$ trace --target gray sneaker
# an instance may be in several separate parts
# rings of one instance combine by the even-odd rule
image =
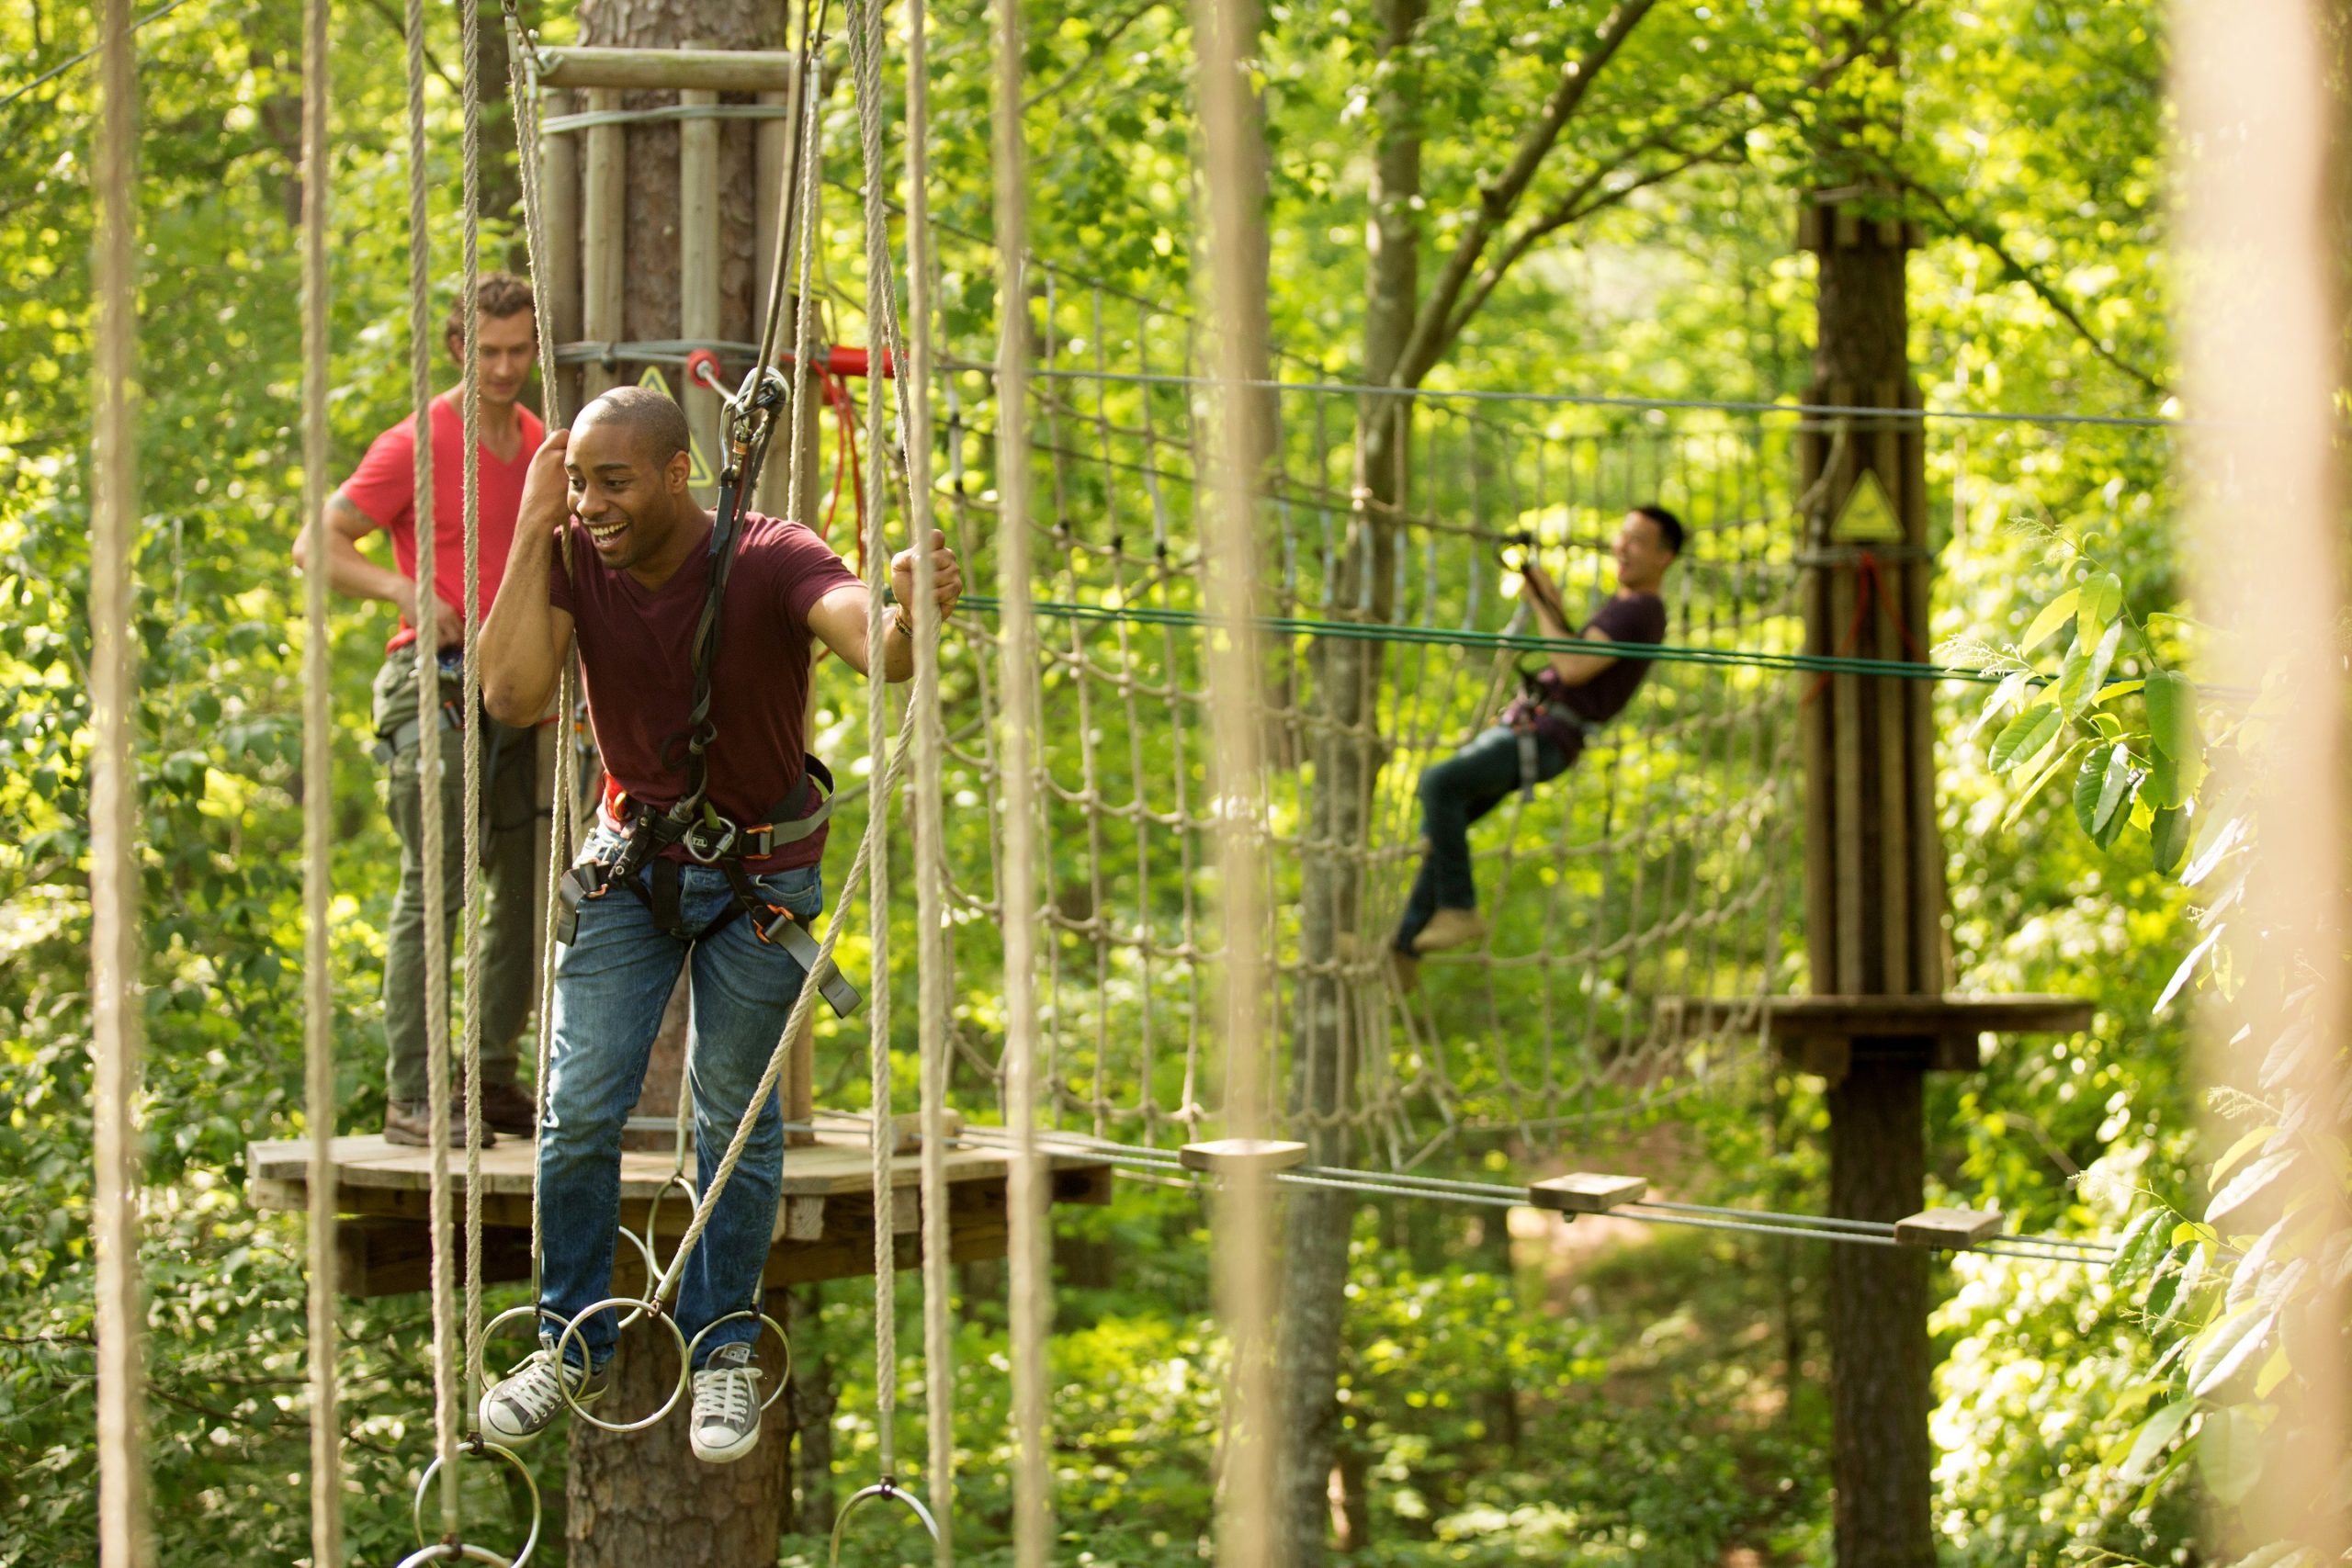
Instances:
[[[544,1347],[535,1350],[482,1394],[478,1413],[483,1435],[492,1441],[509,1448],[520,1446],[545,1429],[566,1404],[557,1383],[556,1352]],[[585,1408],[600,1399],[613,1382],[613,1365],[610,1360],[593,1373],[584,1373],[578,1365],[566,1362],[562,1370],[574,1402]]]
[[[757,1443],[761,1423],[760,1371],[752,1362],[752,1348],[748,1344],[733,1342],[712,1352],[704,1368],[694,1374],[690,1444],[695,1456],[708,1464],[728,1464],[748,1454]]]

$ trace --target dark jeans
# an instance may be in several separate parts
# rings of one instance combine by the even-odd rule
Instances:
[[[1399,952],[1411,953],[1414,940],[1441,908],[1476,909],[1476,897],[1467,829],[1522,785],[1519,732],[1499,724],[1488,729],[1452,757],[1423,770],[1418,786],[1428,851],[1414,885],[1394,944]],[[1556,777],[1574,760],[1575,749],[1565,753],[1550,740],[1536,737],[1536,773],[1538,783]]]

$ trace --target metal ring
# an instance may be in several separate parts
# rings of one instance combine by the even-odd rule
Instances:
[[[793,1359],[790,1342],[782,1325],[765,1313],[755,1309],[744,1309],[715,1319],[695,1335],[688,1345],[687,1355],[689,1366],[707,1336],[720,1325],[741,1319],[753,1318],[773,1331],[785,1351],[783,1369],[776,1377],[775,1392],[761,1403],[760,1409],[763,1413],[783,1394],[793,1368]]]
[[[581,1311],[560,1337],[554,1353],[558,1361],[556,1382],[560,1398],[574,1416],[605,1431],[622,1435],[648,1429],[664,1418],[678,1404],[690,1383],[687,1342],[678,1324],[651,1299],[618,1297],[597,1302]],[[569,1381],[561,1373],[565,1348],[579,1334],[581,1325],[601,1311],[630,1306],[640,1309],[639,1315],[650,1315],[670,1328],[678,1347],[679,1376],[667,1399],[654,1412],[632,1423],[606,1422],[583,1408],[573,1397]],[[583,1338],[581,1342],[583,1368],[589,1365],[590,1354]]]
[[[659,1280],[662,1271],[658,1264],[657,1228],[659,1208],[673,1187],[683,1189],[690,1210],[695,1205],[696,1195],[692,1179],[687,1177],[681,1163],[657,1190],[649,1204],[642,1244],[647,1258],[649,1281]]]
[[[845,1527],[852,1513],[863,1503],[876,1498],[899,1501],[912,1510],[923,1525],[934,1543],[940,1539],[936,1520],[918,1496],[899,1487],[894,1478],[887,1475],[876,1483],[856,1493],[842,1505],[837,1515],[831,1537],[830,1562],[838,1568]]]
[[[480,1351],[509,1321],[527,1316],[538,1320],[550,1321],[560,1326],[567,1323],[560,1313],[535,1302],[508,1309],[491,1319],[481,1331],[475,1347],[477,1353],[469,1369],[477,1386],[487,1389],[486,1368]]]
[[[529,1560],[539,1540],[543,1519],[543,1504],[537,1485],[527,1466],[511,1450],[496,1443],[481,1441],[460,1447],[458,1451],[477,1456],[495,1454],[511,1465],[525,1480],[531,1501],[531,1525],[522,1548],[510,1559],[479,1544],[443,1540],[420,1545],[420,1550],[401,1561],[400,1568],[442,1561],[470,1561],[494,1564],[501,1568],[521,1568]],[[421,1476],[413,1504],[413,1524],[420,1544],[425,1540],[423,1515],[426,1494],[442,1463],[442,1457],[436,1454]]]

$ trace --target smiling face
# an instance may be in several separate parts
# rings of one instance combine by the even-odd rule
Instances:
[[[610,570],[667,575],[700,513],[687,487],[690,455],[669,441],[661,411],[640,409],[616,392],[593,401],[575,420],[566,454],[570,510],[584,525],[600,561]],[[623,389],[645,397],[658,397],[640,389]]]
[[[1634,592],[1656,592],[1667,569],[1677,558],[1657,522],[1639,511],[1626,513],[1611,547],[1621,587]]]
[[[532,370],[537,350],[535,311],[526,309],[503,316],[478,315],[477,354],[480,369],[480,395],[485,406],[508,407],[516,401]],[[463,334],[452,332],[447,342],[451,358],[463,366]]]

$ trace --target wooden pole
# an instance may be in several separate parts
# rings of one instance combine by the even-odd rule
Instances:
[[[680,338],[703,344],[718,339],[719,327],[718,121],[711,118],[688,118],[679,125],[680,209]],[[717,394],[681,371],[678,395],[694,435],[713,466],[722,462],[720,405]],[[689,88],[679,93],[681,106],[715,106],[719,95],[707,89]],[[709,484],[695,492],[705,505],[716,502],[715,471]]]
[[[544,276],[534,280],[537,307],[548,312],[549,342],[559,344],[578,341],[582,334],[581,192],[580,147],[573,133],[542,133],[537,154],[541,161],[541,201],[548,243],[540,262]],[[575,411],[582,403],[582,377],[579,367],[542,366],[542,382],[559,391],[549,405]]]
[[[582,337],[593,342],[614,342],[624,337],[626,286],[626,144],[624,126],[607,123],[587,129],[583,238]],[[583,399],[597,396],[618,382],[616,371],[593,362],[583,368]],[[601,88],[587,94],[590,112],[615,110],[621,107],[618,92]]]
[[[622,90],[687,90],[716,93],[762,93],[789,89],[797,72],[797,55],[793,51],[651,48],[581,47],[541,50],[541,82],[548,86]]]

